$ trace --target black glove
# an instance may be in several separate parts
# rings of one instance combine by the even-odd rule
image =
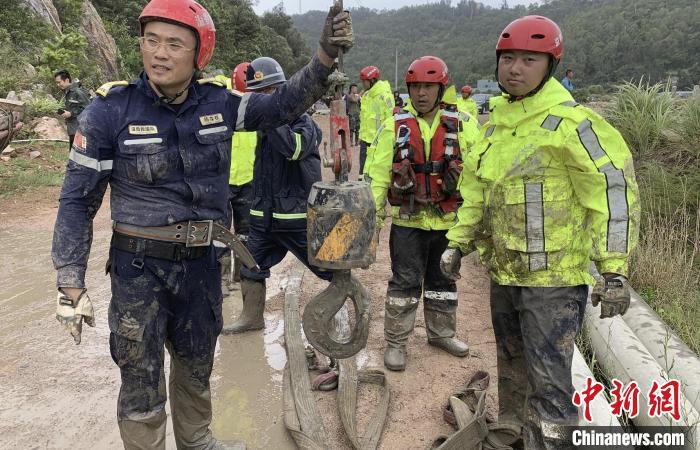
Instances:
[[[330,9],[324,25],[320,39],[319,44],[323,51],[331,58],[336,58],[341,48],[346,52],[353,46],[354,40],[351,17],[349,12],[341,9],[338,3],[335,3]]]
[[[618,315],[624,315],[629,307],[631,294],[629,285],[625,277],[617,274],[604,274],[602,279],[594,286],[591,296],[591,300],[594,307],[601,303],[600,318],[610,318]]]

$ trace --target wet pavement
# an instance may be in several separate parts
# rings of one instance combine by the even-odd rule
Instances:
[[[212,427],[215,436],[224,439],[236,439],[245,441],[249,448],[281,449],[296,449],[285,428],[282,418],[282,373],[287,360],[283,344],[284,323],[281,309],[270,311],[269,305],[265,314],[265,329],[236,335],[219,337],[212,383],[214,417]],[[268,298],[278,295],[286,285],[285,271],[295,262],[289,255],[282,264],[274,269],[267,285]],[[228,324],[237,316],[241,308],[240,291],[235,289],[224,301],[224,321]]]
[[[29,228],[26,222],[13,223],[2,216],[3,225],[0,229],[0,339],[0,448],[55,449],[117,449],[122,448],[116,421],[116,403],[119,387],[119,371],[109,355],[107,316],[109,297],[109,277],[104,275],[110,232],[106,204],[95,219],[95,234],[86,281],[96,314],[96,328],[84,327],[82,344],[77,346],[55,319],[55,275],[50,256],[54,210],[49,209],[41,220]],[[265,312],[266,329],[237,336],[221,336],[217,348],[212,384],[214,415],[212,427],[217,438],[246,440],[250,448],[294,449],[294,445],[282,422],[282,371],[286,362],[283,340],[282,309]],[[288,258],[273,273],[268,285],[268,295],[278,295],[284,287],[286,269],[292,260]],[[241,308],[240,291],[234,290],[224,303],[225,318],[228,323]],[[167,448],[175,448],[170,423],[168,427]],[[166,374],[169,363],[166,356]]]

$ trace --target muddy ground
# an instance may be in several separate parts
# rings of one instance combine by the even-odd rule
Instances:
[[[97,326],[84,331],[82,344],[78,347],[54,319],[55,273],[51,265],[50,252],[53,224],[57,207],[58,189],[46,189],[0,200],[0,351],[0,448],[47,449],[119,449],[121,445],[116,420],[116,402],[119,386],[119,373],[109,354],[107,316],[109,297],[109,279],[104,274],[110,230],[107,198],[95,221],[95,236],[86,281],[95,307]],[[392,394],[387,423],[380,444],[381,449],[425,449],[437,435],[451,433],[451,428],[442,421],[441,408],[450,393],[462,385],[477,370],[486,370],[495,375],[495,344],[490,322],[487,274],[470,258],[466,258],[462,268],[462,279],[459,283],[458,335],[467,340],[472,350],[472,357],[456,358],[427,345],[421,307],[418,312],[415,331],[409,342],[408,368],[402,373],[386,371]],[[294,445],[282,422],[282,372],[285,362],[282,311],[287,274],[296,261],[289,257],[275,269],[268,285],[265,331],[248,333],[240,336],[221,336],[217,348],[212,385],[214,412],[213,429],[217,437],[243,439],[254,449],[293,449]],[[388,229],[387,225],[381,235],[376,263],[368,270],[354,272],[372,296],[372,319],[367,347],[357,355],[359,367],[382,367],[384,343],[383,334],[383,306],[387,282],[391,274],[388,250]],[[351,448],[339,422],[334,392],[316,393],[331,450]],[[306,270],[302,285],[302,304],[325,287],[325,283]],[[229,323],[240,309],[240,291],[234,290],[224,303],[225,318]],[[366,423],[372,395],[371,389],[363,390],[358,414],[360,425]],[[327,116],[317,116],[318,123],[327,131]],[[495,394],[489,396],[488,408],[494,409]],[[168,448],[175,448],[169,425]]]

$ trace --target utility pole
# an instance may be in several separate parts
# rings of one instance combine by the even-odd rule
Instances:
[[[303,1],[299,0],[299,13],[301,16],[302,12],[302,2]]]
[[[395,47],[395,82],[394,89],[397,90],[398,90],[398,49],[399,48]]]

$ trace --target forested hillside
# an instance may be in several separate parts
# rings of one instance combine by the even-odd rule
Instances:
[[[0,0],[0,64],[0,96],[4,97],[10,90],[19,91],[41,84],[51,89],[53,83],[52,72],[65,67],[88,88],[93,88],[110,79],[135,77],[140,71],[140,57],[138,51],[138,15],[148,0]],[[288,73],[294,72],[308,60],[310,53],[303,38],[293,26],[292,20],[278,8],[258,18],[252,9],[250,0],[199,0],[211,13],[217,29],[217,44],[215,53],[208,70],[221,69],[228,73],[240,62],[262,56],[271,56],[277,59]],[[104,43],[99,43],[98,48],[114,47],[113,69],[105,68],[103,58],[97,56],[86,31],[96,25],[106,31]],[[91,17],[87,24],[86,17]]]
[[[455,83],[472,83],[481,78],[492,78],[495,65],[495,45],[500,31],[513,19],[528,14],[544,15],[558,22],[564,34],[565,56],[558,72],[571,67],[574,71],[577,85],[607,84],[643,77],[658,81],[672,75],[679,76],[678,88],[688,88],[700,81],[700,0],[555,0],[539,6],[494,9],[473,1],[443,1],[437,3],[379,12],[364,8],[352,10],[356,44],[348,56],[346,70],[354,80],[360,68],[367,65],[377,65],[393,85],[394,80],[395,50],[398,50],[399,81],[411,60],[425,54],[433,54],[446,60]],[[309,44],[314,43],[326,13],[318,10],[292,17]]]

